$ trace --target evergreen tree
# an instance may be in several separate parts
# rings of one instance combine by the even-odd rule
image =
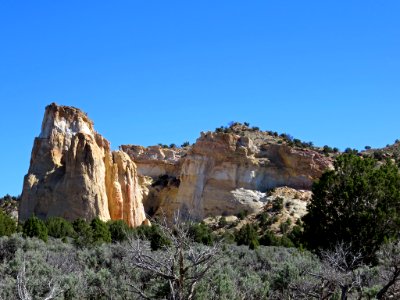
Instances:
[[[266,230],[263,235],[260,239],[260,244],[266,246],[280,246],[280,240],[272,231],[268,230]]]
[[[48,233],[47,228],[42,220],[38,219],[36,216],[32,216],[24,222],[23,227],[23,233],[25,237],[36,237],[46,242],[48,238]]]
[[[107,221],[108,228],[110,232],[112,242],[121,242],[127,239],[128,234],[131,230],[125,221],[121,220],[113,220],[108,222]]]
[[[111,236],[110,232],[106,223],[101,220],[97,217],[92,220],[92,221],[90,225],[92,229],[93,235],[93,242],[96,243],[110,243],[111,241]]]
[[[89,246],[93,244],[93,231],[91,227],[85,220],[81,219],[76,219],[73,223],[73,228],[75,232],[74,237],[74,245],[80,248]]]
[[[142,225],[136,228],[135,227],[134,233],[141,239],[145,239],[150,241],[150,246],[153,251],[161,249],[170,245],[171,245],[171,242],[157,223],[155,223],[150,226]]]
[[[5,213],[0,209],[0,236],[9,236],[16,232],[17,229],[16,222],[14,219]]]
[[[153,224],[151,227],[147,226],[141,226],[148,228],[149,233],[148,238],[150,240],[150,244],[151,248],[153,251],[161,249],[164,247],[168,246],[172,243],[171,242],[157,224]]]
[[[235,238],[236,241],[238,245],[246,245],[250,247],[250,249],[255,249],[259,246],[259,242],[258,238],[257,229],[254,225],[250,224],[246,224],[236,233]]]
[[[208,226],[203,223],[193,223],[189,228],[189,235],[194,241],[198,243],[202,243],[205,245],[211,245],[213,244],[213,240],[214,238],[211,230]]]
[[[48,219],[47,219],[45,223],[48,231],[48,235],[57,238],[73,237],[74,231],[72,224],[66,220],[62,218],[58,217],[52,217]]]
[[[313,186],[313,198],[308,207],[308,213],[304,218],[304,238],[307,245],[313,249],[333,249],[336,244],[343,242],[351,245],[353,253],[361,252],[366,261],[373,261],[375,252],[385,240],[397,237],[400,226],[400,177],[398,168],[389,161],[379,166],[376,160],[369,158],[362,158],[352,154],[345,154],[338,157],[334,164],[334,170],[326,172]]]

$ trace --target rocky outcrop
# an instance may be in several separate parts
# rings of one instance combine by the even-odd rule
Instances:
[[[232,215],[244,210],[251,212],[259,211],[265,202],[264,192],[277,187],[286,186],[297,189],[310,189],[313,181],[321,175],[323,171],[332,167],[331,159],[316,151],[309,149],[296,148],[283,143],[277,143],[277,139],[267,134],[241,130],[240,134],[235,133],[211,132],[203,133],[191,149],[186,149],[184,154],[180,153],[180,159],[176,159],[177,155],[169,155],[175,159],[166,159],[165,151],[177,151],[175,150],[158,148],[143,148],[139,151],[133,150],[135,146],[121,146],[122,150],[128,153],[135,162],[141,166],[138,170],[140,175],[151,176],[156,183],[161,176],[174,177],[180,182],[175,189],[168,184],[160,186],[153,182],[149,188],[150,192],[145,200],[145,206],[151,206],[153,210],[171,215],[178,209],[183,213],[192,218],[199,219],[214,215]]]
[[[111,152],[109,142],[93,130],[93,122],[80,110],[72,107],[60,106],[53,103],[46,108],[40,135],[35,139],[28,173],[25,177],[19,212],[19,220],[24,220],[33,214],[42,218],[54,216],[60,216],[70,220],[81,218],[90,220],[97,216],[103,220],[116,219],[122,219],[132,226],[140,225],[145,219],[142,197],[136,172],[136,166],[124,152]]]
[[[215,132],[202,133],[194,145],[181,148],[176,147],[121,145],[119,151],[111,152],[109,142],[94,130],[92,121],[79,109],[51,104],[46,109],[41,132],[34,143],[29,171],[25,178],[19,214],[20,219],[24,220],[34,214],[42,218],[53,216],[60,216],[69,219],[84,218],[89,220],[97,216],[104,220],[113,219],[123,219],[131,226],[137,226],[146,221],[145,210],[151,214],[165,214],[170,217],[179,209],[182,215],[195,219],[218,215],[233,215],[243,211],[251,213],[260,211],[269,200],[268,195],[271,189],[286,186],[293,189],[309,190],[313,182],[327,169],[332,168],[332,159],[316,149],[283,139],[275,133],[264,132],[241,125],[235,125],[228,128],[220,128]]]
[[[120,151],[112,152],[112,163],[106,165],[110,168],[106,171],[106,188],[108,195],[108,205],[111,219],[116,220],[121,219],[126,221],[131,226],[139,226],[146,219],[142,199],[142,194],[135,165],[126,153]]]
[[[123,152],[127,153],[135,162],[137,166],[139,174],[145,176],[156,178],[161,175],[166,174],[171,176],[178,177],[180,173],[182,158],[186,156],[187,148],[164,148],[161,146],[154,146],[146,147],[135,145],[121,145],[120,148]]]

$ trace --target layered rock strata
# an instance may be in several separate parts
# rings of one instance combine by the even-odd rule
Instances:
[[[147,186],[148,192],[144,202],[149,211],[157,213],[164,213],[170,216],[178,209],[190,218],[201,219],[214,215],[229,215],[236,214],[244,210],[251,212],[259,211],[267,200],[265,192],[277,187],[286,186],[297,189],[310,189],[313,181],[321,175],[323,171],[332,167],[331,159],[316,151],[308,149],[301,149],[284,144],[277,143],[277,139],[262,133],[254,133],[245,129],[235,133],[211,132],[203,133],[193,146],[185,149],[167,149],[157,146],[146,148],[139,146],[125,145],[120,148],[125,152],[139,165],[138,171],[139,175],[150,177],[154,180],[148,182]],[[161,178],[176,178],[173,185],[170,180],[164,182]]]
[[[131,226],[138,226],[146,219],[142,201],[142,195],[138,181],[135,164],[131,160],[128,155],[121,151],[111,152],[109,142],[94,130],[92,121],[81,110],[71,107],[59,106],[54,103],[46,107],[40,135],[35,139],[28,173],[25,177],[19,212],[19,219],[24,220],[33,215],[43,218],[58,216],[71,220],[79,218],[90,220],[97,216],[103,220],[116,219],[123,219]]]
[[[119,151],[111,152],[109,142],[94,130],[92,121],[79,109],[51,104],[46,109],[40,135],[35,139],[29,171],[25,178],[19,214],[19,219],[24,220],[34,214],[42,218],[53,216],[60,216],[72,220],[78,218],[91,219],[97,216],[104,220],[115,219],[123,219],[131,226],[137,226],[146,221],[145,210],[150,214],[166,214],[169,218],[178,210],[188,218],[197,219],[219,215],[233,215],[243,211],[258,212],[270,201],[269,196],[271,189],[287,186],[294,189],[309,190],[314,180],[320,177],[325,170],[332,168],[332,159],[316,149],[297,147],[278,137],[276,133],[264,132],[241,125],[232,126],[223,131],[202,133],[194,145],[181,148],[156,146],[147,147],[131,145],[121,145]]]

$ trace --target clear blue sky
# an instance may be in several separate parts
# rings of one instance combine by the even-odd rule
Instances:
[[[400,137],[400,1],[347,0],[343,1],[170,1],[46,1],[0,1],[0,99],[1,103],[0,196],[7,193],[18,195],[22,189],[23,176],[27,173],[33,140],[39,133],[45,105],[53,102],[80,107],[94,120],[96,130],[112,142],[113,149],[124,143],[143,144],[194,142],[201,131],[211,130],[232,121],[246,121],[263,129],[284,132],[317,145],[362,148],[366,145],[382,147]]]

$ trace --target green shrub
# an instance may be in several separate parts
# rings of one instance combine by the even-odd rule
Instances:
[[[294,243],[292,241],[287,235],[283,235],[279,240],[279,245],[283,247],[290,248],[290,247],[294,247]]]
[[[334,151],[333,150],[331,147],[330,147],[326,145],[323,147],[323,152],[326,154],[328,154]]]
[[[36,217],[37,216],[32,216],[24,222],[23,227],[23,233],[25,237],[36,237],[46,242],[48,238],[48,233],[47,228],[44,222]]]
[[[218,223],[219,227],[224,227],[228,225],[227,221],[225,216],[221,216]]]
[[[181,145],[182,148],[185,147],[189,146],[191,144],[187,141],[185,142]]]
[[[96,243],[110,243],[111,241],[111,236],[110,232],[106,223],[101,220],[97,217],[92,220],[92,221],[90,225],[92,229],[93,233],[93,242]]]
[[[280,226],[280,230],[282,234],[286,234],[290,228],[291,222],[290,218],[289,220],[288,218],[286,221],[281,223]]]
[[[266,212],[262,212],[258,217],[259,223],[260,221],[260,226],[263,228],[265,228],[271,225],[272,223],[272,219],[268,213]]]
[[[195,223],[190,225],[189,230],[189,234],[194,241],[206,245],[212,245],[214,238],[211,230],[208,226],[203,223]]]
[[[278,215],[274,215],[270,220],[270,223],[273,224],[279,221],[279,216]]]
[[[280,241],[279,239],[272,231],[268,230],[267,229],[260,239],[260,244],[266,246],[278,246],[280,245]]]
[[[168,238],[163,232],[159,226],[153,225],[151,226],[150,227],[150,235],[149,237],[151,249],[155,251],[171,245],[171,241]]]
[[[127,224],[124,220],[112,220],[107,222],[108,228],[111,235],[111,238],[112,242],[121,242],[127,240],[128,234],[131,230]]]
[[[381,160],[385,159],[384,158],[384,154],[382,150],[377,150],[373,152],[373,155],[374,159]]]
[[[358,150],[357,149],[353,149],[348,147],[349,148],[346,148],[344,152],[347,154],[354,154],[354,155],[358,153]]]
[[[73,237],[74,233],[74,230],[72,224],[66,220],[62,218],[58,217],[52,217],[48,219],[47,219],[45,223],[48,231],[48,235],[57,238]]]
[[[303,146],[301,140],[296,138],[294,139],[293,140],[293,144],[298,147],[302,147]]]
[[[79,247],[79,248],[91,246],[93,243],[93,231],[90,225],[85,220],[81,219],[78,219],[73,222],[73,228],[75,232],[74,237],[74,242],[75,246]]]
[[[16,221],[11,217],[5,213],[0,209],[0,236],[9,236],[16,232],[17,230],[17,228]]]
[[[274,274],[273,275],[272,288],[276,289],[277,290],[287,290],[291,282],[298,278],[299,274],[299,273],[296,267],[290,262],[286,262],[282,264],[279,270]]]
[[[292,241],[289,236],[285,235],[285,234],[280,237],[276,235],[272,232],[273,231],[268,230],[264,232],[264,233],[260,239],[260,244],[264,246],[275,246],[290,247],[294,247],[294,243]]]
[[[278,212],[282,210],[283,208],[283,201],[284,199],[280,197],[276,197],[273,201],[272,205],[272,209],[275,211],[279,211]]]
[[[155,251],[171,245],[171,241],[168,238],[163,232],[158,224],[155,223],[150,226],[144,225],[139,226],[135,228],[134,229],[133,231],[135,235],[139,238],[150,241],[150,245],[152,250]]]
[[[254,225],[250,224],[246,224],[236,233],[235,238],[236,241],[238,245],[246,245],[250,247],[250,249],[256,249],[259,245],[259,243],[257,231],[257,227]]]
[[[223,233],[220,237],[226,245],[227,244],[231,244],[235,243],[235,234],[234,234],[231,232],[227,230],[228,231],[223,232]]]
[[[287,234],[287,236],[293,243],[296,247],[300,247],[302,243],[303,235],[303,231],[302,226],[299,225],[295,225],[292,229],[290,233]],[[297,222],[295,223],[297,224]]]
[[[237,215],[237,217],[241,220],[242,220],[248,215],[248,211],[247,210],[244,210],[240,211]]]

